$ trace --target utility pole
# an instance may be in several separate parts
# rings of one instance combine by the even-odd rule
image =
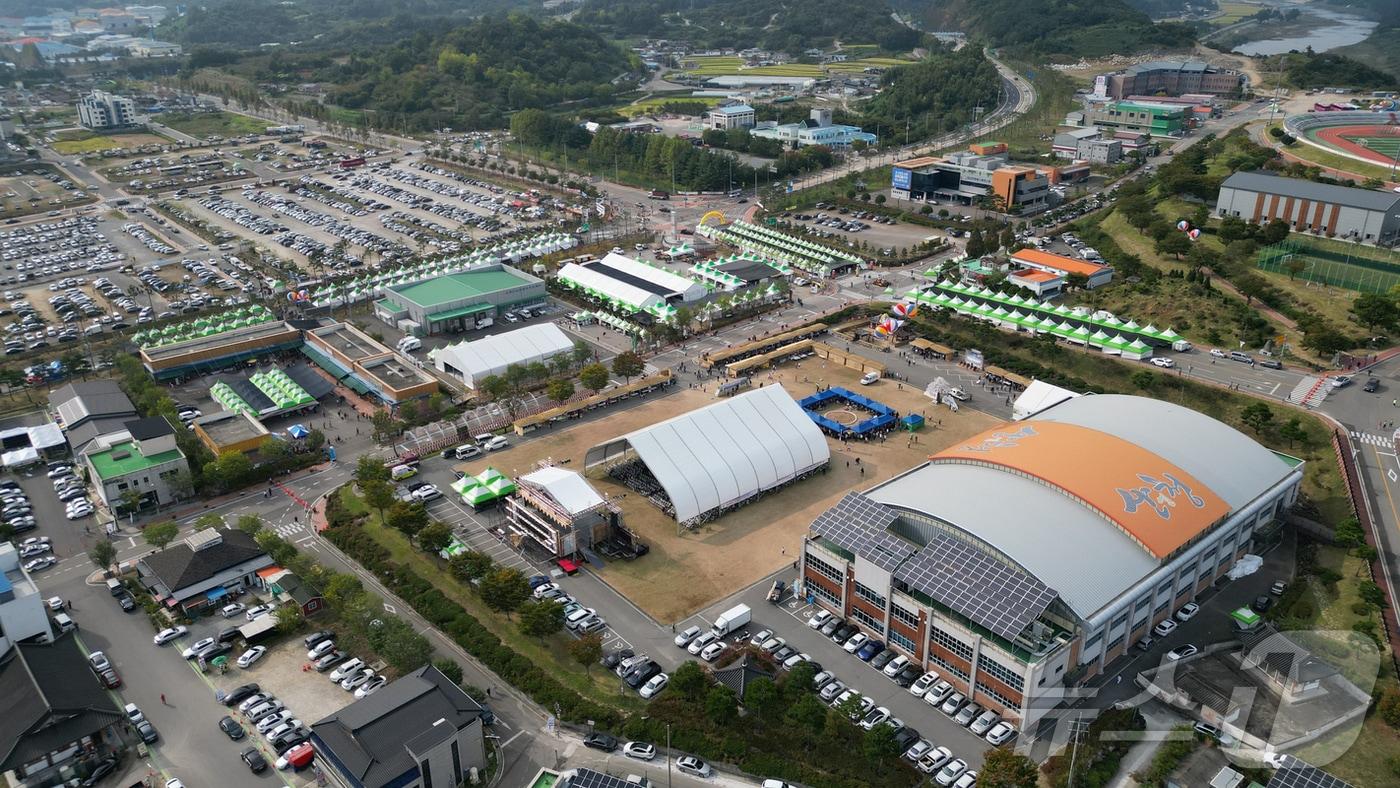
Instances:
[[[1072,753],[1071,762],[1066,782],[1067,788],[1073,788],[1074,784],[1074,778],[1075,766],[1077,758],[1077,751],[1080,737],[1088,726],[1080,717],[1076,716],[1070,722],[1070,727],[1072,743]]]
[[[666,723],[667,739],[667,750],[666,755],[667,777],[667,784],[668,788],[672,788],[671,752],[671,722]]]

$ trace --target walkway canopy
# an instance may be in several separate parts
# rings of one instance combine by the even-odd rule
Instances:
[[[592,447],[585,457],[585,471],[636,456],[645,465],[674,504],[676,520],[683,523],[714,509],[732,506],[765,491],[793,480],[826,464],[831,456],[824,436],[807,415],[779,385],[762,387]]]

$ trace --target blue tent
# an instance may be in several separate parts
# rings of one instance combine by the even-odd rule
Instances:
[[[300,424],[295,424],[290,426],[287,431],[290,436],[297,439],[302,439],[309,435],[310,430]]]

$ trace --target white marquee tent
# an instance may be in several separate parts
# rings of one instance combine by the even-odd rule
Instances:
[[[469,342],[463,342],[430,351],[428,355],[438,370],[460,376],[468,386],[475,388],[483,378],[493,375],[502,375],[510,365],[526,365],[572,351],[574,342],[552,322],[530,326]]]

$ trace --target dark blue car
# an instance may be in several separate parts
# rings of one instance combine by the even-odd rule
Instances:
[[[869,661],[876,655],[883,651],[885,647],[881,641],[875,640],[870,640],[857,651],[857,657],[863,661]]]

